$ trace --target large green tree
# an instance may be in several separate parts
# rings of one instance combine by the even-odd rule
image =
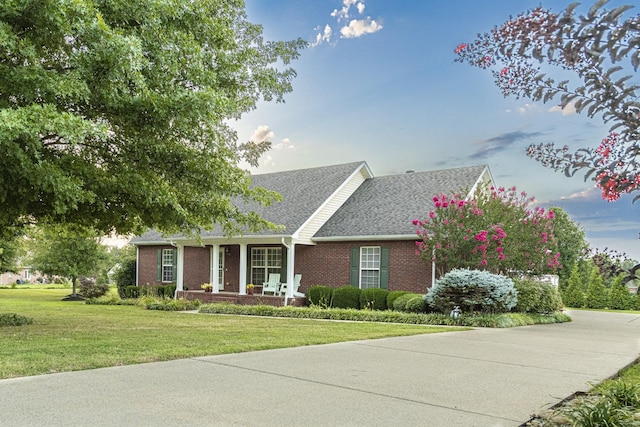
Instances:
[[[586,241],[584,229],[574,222],[562,208],[556,207],[550,207],[549,211],[554,212],[553,231],[557,245],[557,249],[560,254],[559,261],[562,266],[557,273],[561,281],[566,282],[570,276],[574,266],[585,254],[589,246],[588,242]]]
[[[71,280],[73,289],[70,299],[77,299],[76,287],[79,276],[91,275],[96,276],[108,256],[106,247],[101,244],[99,234],[94,230],[84,228],[73,225],[56,225],[40,225],[31,231],[31,252],[32,256],[31,263],[34,269],[44,274],[64,277]]]
[[[480,34],[474,42],[460,44],[455,50],[458,61],[492,71],[496,82],[505,96],[513,95],[528,98],[534,101],[555,102],[563,108],[571,108],[592,118],[602,119],[611,125],[609,134],[600,136],[602,143],[570,153],[568,146],[555,147],[552,143],[529,147],[528,154],[550,168],[563,171],[570,177],[580,170],[586,171],[585,179],[591,178],[602,191],[602,197],[610,201],[617,200],[622,193],[635,193],[634,201],[640,200],[640,99],[637,93],[640,87],[637,72],[640,62],[640,21],[637,14],[629,13],[632,4],[606,10],[607,0],[599,0],[583,14],[577,13],[578,3],[573,3],[560,13],[539,7],[510,19],[490,32]]]
[[[251,185],[250,175],[238,165],[244,160],[254,165],[269,144],[240,143],[229,122],[256,107],[258,100],[283,101],[283,95],[290,91],[295,73],[289,66],[306,44],[303,40],[272,42],[263,40],[261,26],[248,22],[242,0],[5,0],[0,8],[0,151],[4,155],[0,175],[0,228],[36,222],[72,223],[106,232],[130,233],[152,226],[165,231],[192,231],[219,226],[228,232],[272,226],[253,213],[242,213],[237,203],[270,203],[279,196]]]

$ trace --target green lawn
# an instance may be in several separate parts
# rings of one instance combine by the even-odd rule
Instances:
[[[215,315],[146,310],[138,306],[86,305],[82,302],[62,302],[62,298],[69,294],[69,289],[19,289],[0,289],[0,313],[16,313],[33,319],[32,325],[0,327],[0,378],[7,378],[148,362],[200,356],[319,344],[386,337],[452,331],[452,328],[426,326],[355,322],[335,322],[314,320]]]

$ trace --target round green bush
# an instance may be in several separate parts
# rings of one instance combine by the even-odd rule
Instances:
[[[387,298],[389,293],[387,289],[373,288],[363,289],[360,295],[360,307],[363,309],[367,308],[375,310],[385,310],[387,307]]]
[[[337,308],[347,308],[360,309],[360,298],[361,290],[358,288],[350,286],[343,286],[345,287],[340,287],[333,290],[332,307]]]
[[[401,291],[395,290],[397,291],[391,291],[388,293],[387,300],[387,308],[393,310],[394,308],[394,303],[396,299],[403,295],[410,293],[409,291]]]
[[[413,295],[407,302],[405,306],[405,312],[412,313],[425,313],[427,310],[427,305],[424,296],[420,295]]]
[[[328,286],[320,285],[316,285],[309,288],[307,292],[306,304],[310,306],[315,306],[325,308],[330,307],[333,293],[333,288]]]
[[[507,277],[490,273],[482,270],[454,269],[437,280],[426,296],[427,302],[432,309],[438,312],[448,314],[455,306],[459,306],[462,311],[468,313],[472,312],[481,313],[502,313],[510,311],[517,304],[517,292],[511,279]]]
[[[421,298],[424,296],[414,293],[408,292],[402,295],[401,295],[397,298],[395,300],[393,304],[393,310],[404,312],[408,311],[407,310],[407,304],[411,299],[415,297],[419,297]]]

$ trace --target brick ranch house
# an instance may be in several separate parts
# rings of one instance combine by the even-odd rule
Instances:
[[[262,285],[271,273],[280,273],[280,282],[285,283],[296,274],[302,275],[299,291],[303,293],[312,285],[372,287],[425,293],[432,283],[432,268],[415,254],[416,233],[412,220],[425,217],[434,208],[432,197],[437,194],[464,191],[470,194],[481,184],[494,184],[487,165],[374,177],[365,161],[330,166],[257,175],[252,176],[253,184],[281,193],[283,200],[271,206],[254,209],[262,217],[274,223],[284,225],[282,233],[262,232],[226,238],[219,232],[202,232],[200,242],[180,235],[165,237],[153,230],[131,240],[137,249],[137,286],[175,283],[178,290],[199,291],[201,283],[212,283],[213,294],[220,292],[246,295],[246,284]],[[287,299],[293,297],[292,287],[288,287]]]

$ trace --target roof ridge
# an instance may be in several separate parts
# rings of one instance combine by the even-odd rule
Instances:
[[[295,172],[303,172],[314,170],[325,169],[333,167],[345,167],[351,165],[355,166],[357,165],[366,164],[366,161],[358,161],[336,164],[332,164],[321,166],[312,167],[296,169],[290,169],[282,171],[262,173],[251,174],[251,176],[263,176],[268,175],[281,174]]]

